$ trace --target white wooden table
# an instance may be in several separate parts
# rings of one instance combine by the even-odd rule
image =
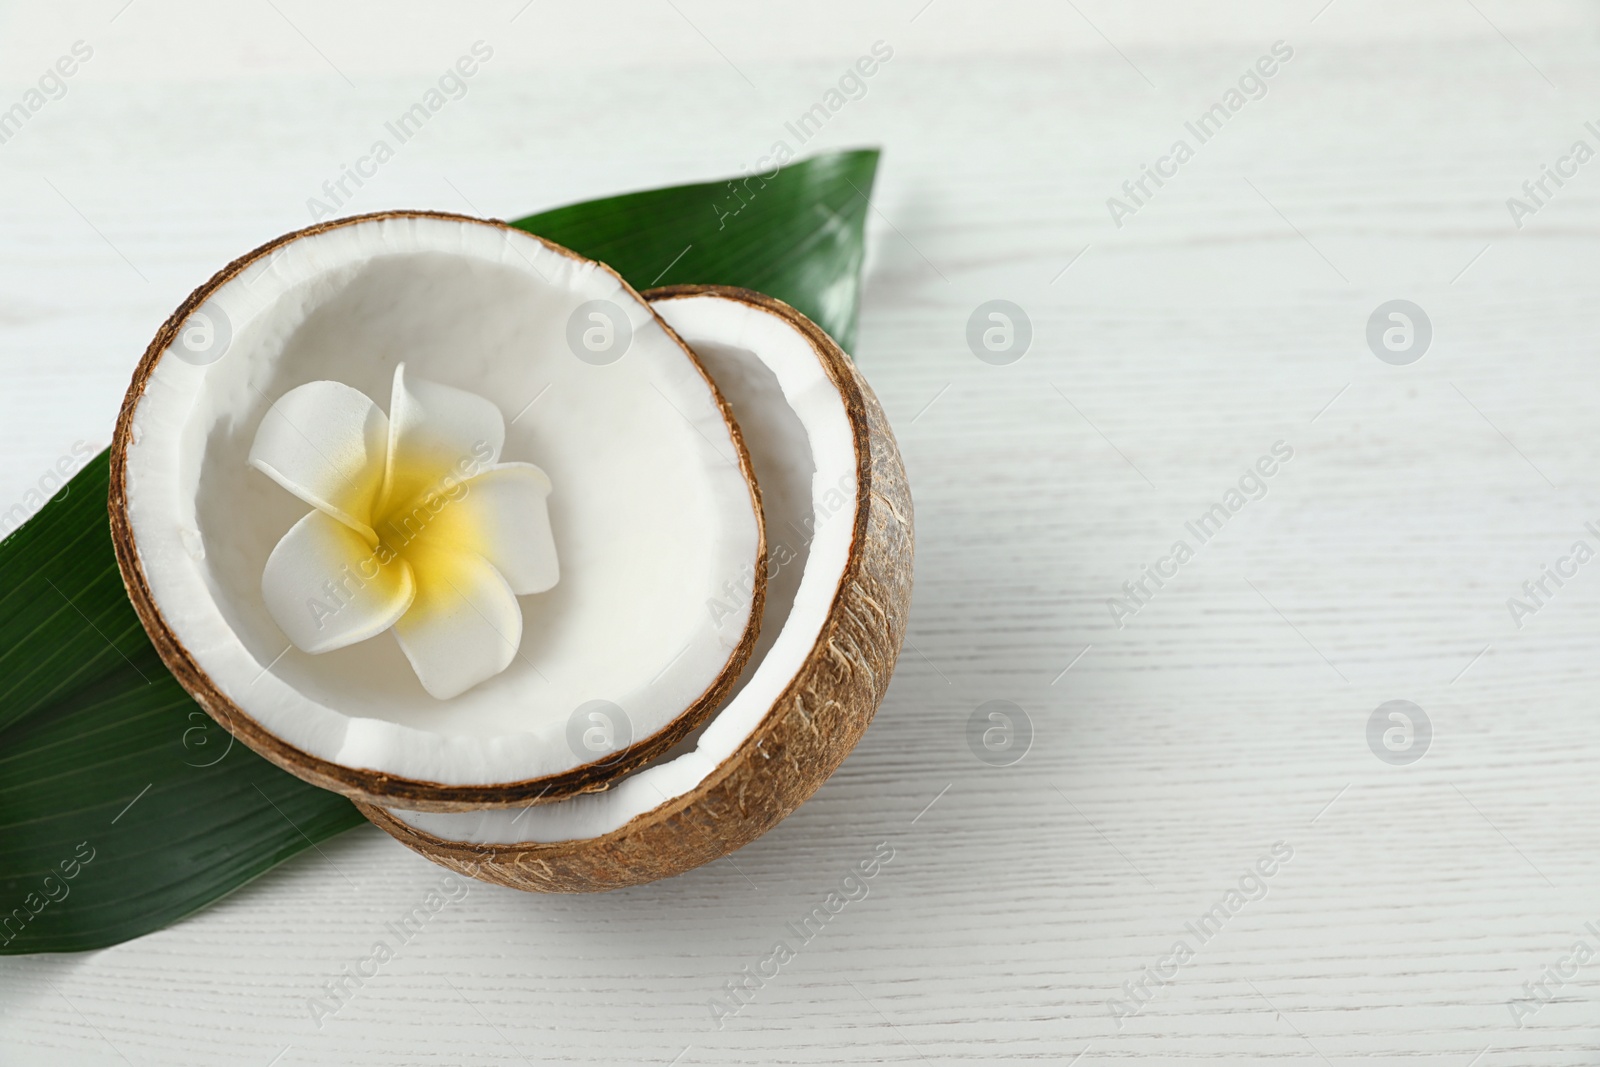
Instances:
[[[658,885],[588,898],[533,897],[482,885],[446,909],[334,1017],[316,1026],[307,1003],[436,880],[437,871],[375,830],[353,831],[169,930],[92,955],[0,959],[0,1059],[9,1064],[1293,1063],[1573,1065],[1600,1061],[1599,960],[1567,963],[1578,940],[1600,954],[1599,562],[1586,564],[1519,621],[1506,605],[1581,539],[1600,549],[1600,334],[1600,160],[1581,167],[1517,228],[1505,202],[1599,124],[1593,7],[1574,2],[1299,0],[1194,10],[1183,4],[818,3],[775,14],[720,0],[406,6],[109,1],[0,9],[1,105],[82,38],[95,54],[0,152],[0,512],[80,441],[103,446],[135,358],[180,297],[238,251],[309,221],[305,202],[477,39],[495,58],[346,208],[435,207],[510,216],[601,193],[738,172],[879,39],[895,56],[807,148],[884,144],[858,357],[895,421],[917,496],[919,556],[911,637],[889,697],[862,746],[811,804],[731,860]],[[881,841],[895,853],[870,886],[720,1028],[708,1004]],[[989,700],[1014,701],[1032,722],[1032,748],[1013,766],[989,766],[967,744],[969,716]],[[991,298],[1023,307],[1033,339],[1020,361],[992,366],[967,348],[967,318]],[[1423,308],[1433,337],[1420,361],[1385,363],[1367,344],[1368,317],[1392,299]],[[1184,130],[1281,39],[1294,54],[1204,145]],[[1432,726],[1420,761],[1369,746],[1368,718],[1391,700],[1413,701]],[[1183,136],[1196,151],[1117,228],[1105,203]],[[1107,603],[1150,565],[1174,575],[1118,621]],[[1293,455],[1227,511],[1228,491],[1280,441]],[[1229,909],[1227,894],[1277,842],[1280,861]],[[1203,546],[1185,525],[1220,502],[1227,519]],[[1161,563],[1185,539],[1194,558]]]

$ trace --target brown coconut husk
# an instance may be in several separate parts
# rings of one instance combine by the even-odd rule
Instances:
[[[369,804],[428,811],[462,811],[550,802],[607,788],[608,784],[664,754],[713,714],[737,680],[755,647],[766,590],[765,568],[755,565],[751,617],[722,671],[693,703],[662,729],[603,759],[548,777],[484,785],[452,785],[340,765],[306,752],[272,733],[221,692],[178,639],[153,596],[141,564],[137,542],[127,515],[127,452],[131,444],[133,417],[156,365],[188,319],[223,284],[288,243],[329,230],[371,220],[425,217],[479,224],[532,237],[551,250],[585,263],[593,262],[561,246],[498,221],[431,211],[388,211],[328,221],[284,235],[233,261],[190,295],[156,333],[137,368],[121,408],[111,449],[109,505],[111,532],[119,567],[133,606],[164,664],[207,713],[252,750],[307,782]],[[662,323],[704,378],[729,429],[758,516],[758,563],[766,554],[764,518],[748,452],[729,405],[695,353]],[[595,264],[615,277],[628,294],[640,295],[605,264]]]
[[[793,679],[741,747],[692,791],[637,817],[619,829],[596,838],[550,843],[483,845],[447,841],[412,828],[375,804],[357,803],[365,817],[415,851],[456,872],[517,889],[541,892],[593,892],[640,884],[680,874],[729,854],[761,836],[803,803],[835,771],[863,735],[883,699],[905,635],[912,590],[913,509],[903,464],[884,412],[864,378],[830,337],[801,313],[779,301],[751,291],[713,286],[675,286],[646,292],[648,300],[661,301],[709,293],[755,306],[786,318],[806,335],[843,398],[854,437],[858,471],[852,543],[837,593],[817,641]]]

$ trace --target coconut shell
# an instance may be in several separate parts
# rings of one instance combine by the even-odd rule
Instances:
[[[156,365],[189,318],[220,287],[288,243],[333,229],[373,220],[426,217],[491,226],[537,240],[555,252],[585,262],[591,262],[568,249],[499,221],[432,211],[390,211],[332,220],[278,237],[230,263],[186,299],[156,333],[137,368],[121,408],[111,448],[109,506],[111,532],[119,568],[133,606],[165,666],[211,717],[255,752],[303,780],[358,801],[424,811],[461,811],[544,803],[607,788],[610,782],[658,758],[710,717],[736,683],[756,644],[766,592],[766,568],[755,566],[750,620],[720,674],[689,707],[662,729],[603,759],[540,779],[484,785],[452,785],[341,765],[306,752],[272,733],[219,690],[172,630],[148,585],[127,511],[127,453],[132,440],[133,417]],[[706,382],[725,420],[756,509],[759,536],[757,562],[766,555],[765,525],[748,450],[727,402],[696,354],[662,321],[663,330],[685,351]],[[640,296],[610,267],[598,263],[629,295]]]
[[[647,292],[652,302],[709,293],[750,304],[782,316],[797,327],[811,343],[844,400],[858,461],[852,542],[837,593],[816,642],[797,673],[745,742],[695,789],[637,817],[615,831],[591,839],[507,845],[484,845],[446,841],[408,826],[374,804],[357,803],[365,817],[415,851],[454,871],[512,888],[541,892],[593,892],[640,884],[680,874],[733,852],[764,834],[803,803],[835,771],[863,735],[885,695],[905,635],[912,590],[913,508],[903,464],[885,414],[868,384],[833,340],[800,312],[779,301],[751,291],[712,286],[676,286]]]

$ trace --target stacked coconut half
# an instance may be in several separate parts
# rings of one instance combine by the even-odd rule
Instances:
[[[856,744],[883,698],[903,637],[912,584],[912,506],[901,461],[880,405],[850,361],[824,332],[788,305],[751,291],[698,285],[637,293],[609,268],[499,222],[410,211],[339,220],[287,235],[231,263],[179,307],[148,348],[126,397],[113,445],[110,514],[119,563],[133,603],[163,660],[202,707],[243,743],[302,779],[351,797],[370,820],[421,854],[465,874],[530,891],[596,891],[679,874],[749,843],[810,797]]]

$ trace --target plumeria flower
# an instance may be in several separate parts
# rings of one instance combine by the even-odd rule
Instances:
[[[388,416],[367,396],[342,382],[316,381],[294,388],[274,403],[257,431],[249,463],[315,509],[289,529],[268,557],[261,588],[268,611],[294,646],[308,653],[324,653],[370,639],[391,628],[426,692],[447,700],[504,671],[516,656],[523,628],[518,596],[549,590],[560,576],[546,502],[552,486],[544,471],[529,463],[499,463],[505,436],[504,418],[495,403],[464,390],[406,377],[404,364],[396,367]]]

